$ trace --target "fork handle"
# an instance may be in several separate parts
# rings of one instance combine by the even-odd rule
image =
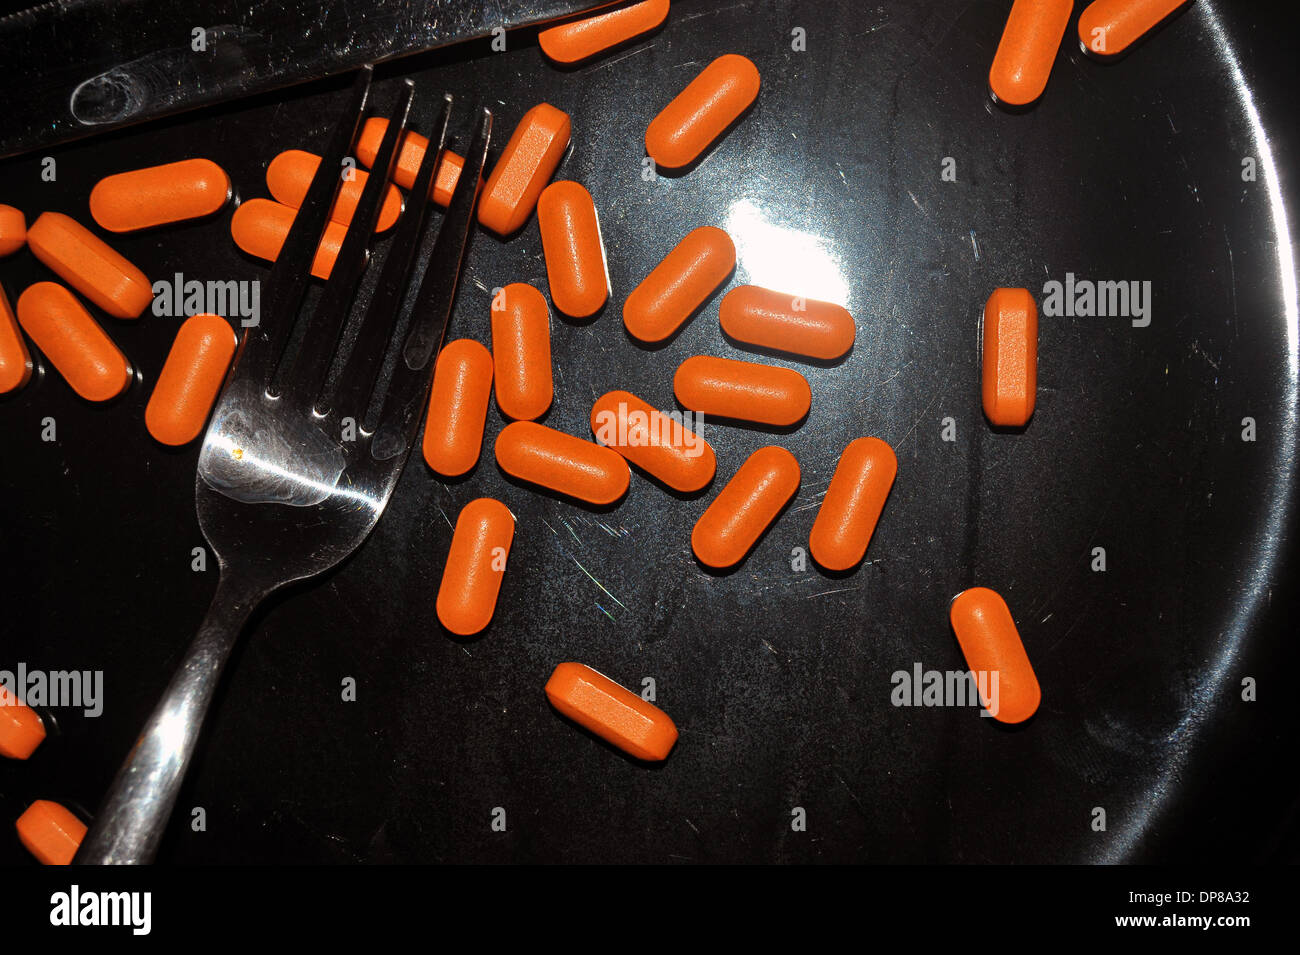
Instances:
[[[74,859],[74,864],[146,864],[152,862],[170,816],[221,673],[244,624],[268,591],[223,568],[215,595],[199,629],[128,757],[120,768]]]

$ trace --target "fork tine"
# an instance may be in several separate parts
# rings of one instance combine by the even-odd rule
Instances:
[[[259,381],[263,387],[268,387],[287,343],[310,278],[310,269],[341,179],[338,171],[351,146],[368,100],[374,69],[367,64],[359,70],[346,107],[337,120],[320,163],[267,280],[266,320],[246,330],[238,362],[240,375]]]
[[[492,113],[482,108],[454,194],[414,305],[414,320],[403,352],[406,369],[417,372],[426,369],[441,346],[450,315],[469,229],[472,223],[480,177],[484,166],[492,128]]]
[[[334,382],[328,382],[317,406],[318,413],[327,414],[335,407],[356,411],[365,409],[370,398],[391,340],[401,326],[397,325],[416,255],[419,249],[434,175],[443,153],[453,100],[452,95],[444,94],[440,117],[436,122],[410,194],[409,202],[385,258],[382,270],[351,351],[341,372]]]
[[[294,354],[285,356],[273,378],[271,394],[282,396],[289,407],[311,408],[324,385],[340,344],[361,276],[368,261],[368,248],[373,236],[383,197],[398,153],[397,146],[404,135],[414,92],[414,82],[408,79],[404,81],[377,156],[320,299],[310,314],[302,319],[303,327],[293,334],[300,344]]]
[[[406,451],[424,410],[432,377],[431,365],[442,343],[451,313],[464,254],[474,218],[474,211],[492,132],[493,113],[483,107],[478,116],[465,160],[412,308],[411,326],[391,379],[383,391],[377,389],[366,412],[363,428],[374,433],[370,452],[376,460],[385,460]]]

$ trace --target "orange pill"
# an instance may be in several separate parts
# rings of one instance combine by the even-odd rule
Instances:
[[[232,192],[230,178],[220,166],[208,159],[195,158],[111,175],[99,181],[92,190],[89,202],[92,217],[104,229],[114,232],[129,232],[212,215],[224,207]]]
[[[577,319],[594,315],[604,304],[608,296],[609,284],[604,248],[594,202],[589,192],[577,182],[561,181],[546,187],[537,203],[539,224],[552,302],[561,312]]]
[[[735,245],[724,230],[708,226],[695,229],[686,235],[629,295],[623,307],[624,323],[629,333],[642,341],[653,342],[663,341],[677,331],[734,270],[736,255]]]
[[[83,226],[69,217],[55,212],[47,212],[39,216],[28,231],[27,241],[29,247],[39,260],[93,303],[115,317],[126,319],[138,317],[153,300],[152,285],[142,272]]]
[[[36,712],[21,701],[0,683],[0,754],[11,759],[27,759],[44,739],[46,734],[43,722]]]
[[[404,135],[400,152],[391,177],[397,185],[408,189],[413,186],[428,146],[428,138],[409,130]],[[463,157],[450,150],[444,149],[435,171],[430,196],[435,203],[444,207],[448,206],[464,163]],[[388,119],[373,117],[366,120],[356,147],[357,157],[369,168],[373,166],[387,128]]]
[[[436,204],[445,207],[450,204],[455,188],[464,165],[464,158],[449,150],[444,150],[434,174],[434,179],[431,189],[431,198]],[[482,189],[482,179],[478,184]]]
[[[54,282],[38,282],[26,289],[19,298],[17,305],[18,320],[31,339],[79,395],[90,401],[106,401],[122,393],[131,381],[132,369],[126,359],[85,308],[68,289]]]
[[[1080,44],[1085,51],[1099,56],[1112,56],[1120,54],[1186,4],[1189,0],[1096,0],[1085,8],[1079,18],[1077,27]]]
[[[678,731],[672,720],[660,709],[592,668],[572,662],[558,664],[547,683],[545,692],[551,704],[562,714],[628,754],[645,761],[662,761],[669,755],[678,738]]]
[[[0,286],[0,394],[5,394],[21,388],[30,380],[33,370],[33,362],[4,289]]]
[[[295,217],[297,210],[272,200],[257,198],[242,202],[231,217],[231,237],[244,252],[264,260],[275,261],[286,239]],[[311,273],[318,278],[327,280],[346,234],[346,227],[334,221],[327,221],[314,258]]]
[[[630,462],[638,466],[669,487],[684,493],[692,493],[705,487],[712,479],[716,470],[715,454],[709,443],[689,428],[681,417],[666,415],[631,393],[617,389],[603,395],[594,403],[590,417],[591,427],[598,443],[615,450]]]
[[[541,31],[537,38],[543,53],[551,60],[563,64],[573,64],[590,58],[658,27],[663,23],[669,11],[669,0],[643,0],[609,13],[601,14]]]
[[[424,460],[434,471],[448,477],[455,477],[468,473],[477,463],[480,454],[493,379],[493,357],[483,345],[470,339],[460,339],[446,344],[437,358],[422,444]]]
[[[740,342],[811,358],[830,360],[842,357],[852,348],[855,338],[855,325],[852,315],[842,306],[744,284],[728,292],[720,303],[720,324],[725,333]]]
[[[693,356],[682,362],[674,375],[674,392],[683,406],[706,415],[779,426],[788,426],[800,421],[810,410],[811,391],[807,380],[797,371],[764,364],[739,361],[709,356]]]
[[[549,310],[544,296],[529,284],[515,283],[506,286],[493,300],[491,314],[492,351],[495,364],[495,391],[497,404],[503,414],[517,420],[531,420],[540,417],[551,406],[553,391]]]
[[[810,534],[810,551],[817,563],[828,570],[841,571],[854,567],[863,559],[897,473],[897,459],[892,449],[885,441],[872,437],[863,437],[851,441],[842,453]]]
[[[26,220],[22,212],[16,208],[8,205],[0,204],[0,257],[4,257],[12,254],[22,248],[26,241]]]
[[[1019,723],[1033,715],[1041,700],[1040,688],[1008,606],[1000,595],[988,588],[976,587],[962,592],[953,601],[950,608],[950,619],[969,669],[975,674],[982,704],[991,716],[1005,723]]]
[[[736,54],[726,54],[714,60],[673,100],[650,122],[645,135],[645,149],[657,165],[672,169],[684,167],[694,161],[736,121],[755,100],[760,88],[760,74],[751,60]]]
[[[1045,88],[1073,8],[1073,0],[1015,0],[1009,15],[989,73],[989,88],[996,100],[1014,106],[1026,105],[1038,99]]]
[[[237,339],[230,325],[221,316],[201,314],[188,318],[178,331],[145,410],[145,423],[150,434],[161,443],[174,446],[186,444],[200,435],[224,382],[236,349]]]
[[[526,223],[547,184],[555,172],[569,144],[571,124],[568,114],[546,103],[541,103],[525,113],[502,152],[487,181],[478,204],[478,220],[480,224],[503,236],[514,233]]]
[[[266,174],[267,186],[273,198],[282,204],[298,210],[304,200],[320,161],[320,156],[300,150],[286,150],[274,158],[268,166]],[[369,176],[365,171],[353,169],[350,178],[341,182],[329,216],[333,221],[345,226],[351,222]],[[385,231],[395,223],[402,210],[402,196],[395,186],[389,183],[381,206],[375,232]]]
[[[16,820],[16,827],[20,841],[42,865],[70,865],[87,831],[87,826],[71,812],[56,802],[45,800],[37,800]]]
[[[983,323],[982,398],[985,415],[994,426],[1024,427],[1034,412],[1037,383],[1037,312],[1035,302],[1028,290],[1019,288],[999,288],[992,293],[985,307]]]
[[[788,450],[768,445],[752,453],[695,524],[691,539],[693,552],[702,563],[718,569],[731,568],[745,557],[800,487],[800,469],[796,459]]]
[[[515,529],[515,521],[508,508],[498,500],[480,497],[465,505],[458,517],[436,601],[437,616],[445,628],[460,636],[471,636],[486,628],[494,614]]]
[[[510,476],[595,505],[607,505],[626,493],[630,480],[630,471],[626,462],[617,452],[590,442],[529,421],[516,421],[506,426],[498,436],[495,446],[495,456],[500,467]]]

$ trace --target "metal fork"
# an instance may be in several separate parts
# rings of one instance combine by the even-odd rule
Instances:
[[[403,85],[377,157],[324,290],[313,310],[302,310],[310,267],[340,179],[339,173],[366,106],[373,70],[363,67],[268,281],[267,321],[247,329],[201,447],[195,488],[199,525],[218,560],[221,579],[203,623],[113,783],[74,861],[92,864],[147,863],[153,859],[193,752],[219,677],[240,632],[255,607],[278,587],[322,573],[355,551],[377,523],[408,458],[428,400],[432,365],[445,335],[491,132],[492,116],[485,108],[477,114],[465,163],[410,310],[403,310],[437,161],[445,142],[453,98],[444,95],[442,109],[367,309],[352,306],[414,93],[410,80]]]

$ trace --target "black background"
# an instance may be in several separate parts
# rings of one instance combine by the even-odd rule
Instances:
[[[1285,197],[1293,185],[1286,32],[1261,5],[1199,1],[1120,61],[1100,65],[1079,54],[1070,28],[1043,101],[1018,116],[990,104],[985,84],[1007,3],[676,2],[661,32],[583,67],[561,71],[540,57],[533,30],[511,33],[505,54],[479,42],[381,67],[375,109],[386,110],[397,76],[417,79],[416,129],[426,130],[441,90],[496,112],[495,154],[524,110],[545,99],[573,116],[573,146],[556,176],[585,183],[600,211],[613,291],[608,307],[589,323],[552,315],[556,400],[544,423],[583,436],[592,400],[615,387],[670,409],[672,370],[691,353],[747,357],[717,329],[717,297],[664,349],[643,349],[625,334],[623,298],[687,230],[706,223],[730,229],[742,252],[733,284],[842,281],[859,333],[851,356],[830,368],[760,356],[805,372],[813,387],[813,412],[795,433],[706,426],[720,472],[704,495],[673,497],[639,473],[619,507],[598,513],[508,482],[490,455],[502,421],[493,406],[480,464],[467,480],[443,484],[414,456],[375,534],[340,570],[274,598],[255,618],[228,669],[160,862],[660,861],[870,862],[1243,861],[1296,858],[1292,576],[1296,346],[1284,312],[1266,165],[1244,104],[1252,97],[1268,133]],[[91,813],[203,615],[216,576],[192,572],[195,446],[172,452],[148,437],[142,413],[177,324],[148,314],[132,323],[95,313],[144,379],[104,407],[81,402],[52,369],[0,404],[4,459],[1,667],[104,670],[104,716],[56,709],[57,729],[27,763],[0,765],[0,816],[13,820],[36,797]],[[56,149],[58,181],[42,183],[38,155],[0,163],[0,202],[89,219],[86,196],[102,175],[202,155],[228,169],[242,198],[265,196],[264,165],[283,148],[318,148],[348,83],[344,78]],[[1041,287],[1070,270],[1081,278],[1152,280],[1155,306],[1148,329],[1119,318],[1041,318],[1038,410],[1024,434],[993,433],[979,410],[978,315],[995,286]],[[1007,729],[964,709],[892,707],[892,672],[965,666],[946,619],[949,598],[973,583],[997,588],[1009,602],[1044,690],[1042,708],[1029,724]],[[578,659],[635,688],[649,675],[683,735],[665,765],[645,768],[576,730],[548,708],[541,688],[555,664]],[[792,569],[843,444],[864,433],[892,443],[900,473],[864,565],[847,577]],[[647,122],[707,62],[727,51],[751,56],[764,78],[757,106],[686,176],[641,179]],[[771,442],[793,450],[804,472],[799,496],[736,573],[707,574],[690,554],[689,527],[748,453]],[[503,499],[520,518],[496,620],[480,639],[455,641],[438,626],[433,603],[455,513],[481,494]],[[153,278],[260,279],[267,270],[232,244],[228,208],[214,219],[108,240]],[[473,240],[449,336],[488,340],[489,289],[517,280],[547,288],[535,218],[508,243],[481,229]],[[49,275],[25,250],[0,264],[8,298]],[[1259,181],[1241,181],[1241,157],[1260,159]],[[0,859],[27,859],[10,828]],[[1092,547],[1107,548],[1108,572],[1089,571]],[[58,442],[39,440],[42,417],[57,419]],[[1259,681],[1259,702],[1239,700],[1245,676]],[[207,810],[207,832],[189,831],[192,806]],[[940,181],[942,157],[956,158],[958,182]],[[339,701],[344,677],[357,679],[358,702]],[[1240,441],[1242,417],[1258,421],[1257,442]],[[942,418],[956,419],[957,443],[940,441]],[[790,50],[794,26],[808,30],[807,52]],[[790,831],[794,806],[807,809],[807,832]],[[508,831],[490,830],[492,808],[506,808]],[[1107,809],[1107,832],[1090,830],[1094,806]]]

